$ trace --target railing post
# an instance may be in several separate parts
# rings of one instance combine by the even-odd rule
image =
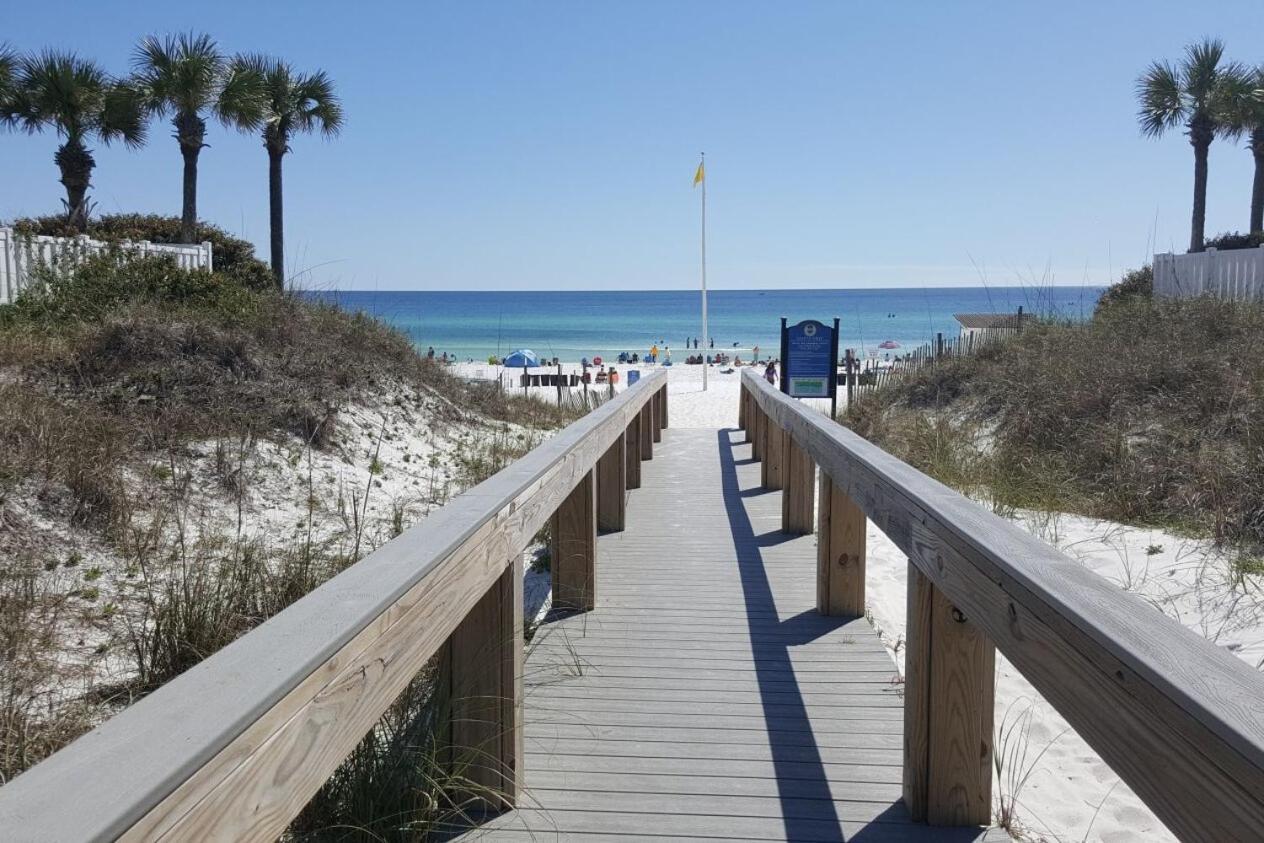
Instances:
[[[751,442],[751,455],[753,459],[763,460],[763,436],[769,417],[766,417],[752,393],[751,400],[751,433],[749,438]]]
[[[763,429],[763,451],[761,465],[761,483],[764,488],[770,490],[781,490],[784,486],[784,474],[785,440],[789,435],[774,421],[765,415]]]
[[[744,441],[749,441],[749,432],[747,429],[747,409],[748,393],[744,383],[739,386],[739,403],[738,428],[747,431]]]
[[[908,609],[906,650],[904,750],[904,800],[913,820],[934,825],[967,826],[990,824],[991,817],[995,647],[911,562],[908,567]]]
[[[640,456],[642,461],[653,460],[653,445],[656,440],[652,401],[646,401],[641,407],[639,420],[640,432]]]
[[[450,712],[451,763],[456,777],[470,785],[458,798],[477,800],[495,811],[515,806],[522,792],[523,734],[523,566],[520,553],[451,634],[443,658]]]
[[[795,535],[811,534],[814,529],[815,480],[816,466],[810,454],[798,445],[787,430],[784,436],[784,489],[782,497],[782,532]]]
[[[625,480],[627,489],[636,489],[641,487],[641,416],[639,413],[632,417],[624,432],[626,461]]]
[[[588,612],[595,606],[595,558],[597,529],[594,472],[589,471],[558,508],[552,519],[552,544],[550,550],[552,581],[552,602],[554,606]]]
[[[659,410],[660,408],[659,420],[660,428],[665,430],[668,426],[668,394],[667,385],[665,384],[659,389],[660,401]]]
[[[841,490],[825,472],[821,470],[818,522],[817,609],[821,615],[861,617],[865,614],[866,515],[846,493]]]
[[[627,460],[625,452],[625,435],[619,435],[599,460],[597,464],[597,526],[599,530],[614,532],[624,530],[625,511]]]
[[[662,437],[662,425],[663,411],[662,402],[663,402],[661,390],[657,390],[648,403],[651,411],[652,442],[656,443],[660,442]]]

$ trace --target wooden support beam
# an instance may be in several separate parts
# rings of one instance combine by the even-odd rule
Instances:
[[[469,783],[467,791],[453,796],[462,802],[475,801],[494,812],[515,807],[523,790],[523,566],[520,554],[471,610],[449,638],[444,656],[444,689],[449,696],[451,773],[459,780]]]
[[[911,562],[908,567],[908,609],[906,650],[904,769],[904,799],[913,819],[934,825],[955,826],[988,825],[991,819],[995,646]]]
[[[665,429],[669,426],[668,397],[667,384],[664,384],[659,391],[661,396],[660,411],[660,428]]]
[[[821,615],[862,617],[865,611],[866,532],[867,522],[865,514],[834,482],[825,472],[821,470],[818,527],[817,610]]]
[[[641,418],[638,414],[633,416],[625,431],[624,436],[626,460],[626,469],[625,476],[627,489],[636,489],[641,487]]]
[[[625,508],[627,481],[627,458],[625,452],[625,436],[619,436],[598,461],[597,466],[597,525],[599,530],[611,532],[624,530]]]
[[[781,490],[784,486],[784,460],[785,442],[789,434],[769,418],[765,418],[763,428],[763,449],[761,467],[761,479],[763,487],[770,490]]]
[[[784,489],[782,497],[782,531],[794,535],[804,535],[813,533],[815,525],[814,499],[816,466],[810,455],[795,443],[788,431],[784,438]]]
[[[654,428],[654,416],[652,401],[647,401],[640,410],[640,456],[642,461],[653,460],[653,445],[656,440]]]
[[[662,437],[662,423],[663,411],[662,407],[663,399],[661,391],[656,391],[653,396],[649,404],[651,411],[651,420],[652,438],[655,443],[660,442]]]
[[[749,441],[749,432],[747,428],[747,408],[749,400],[748,393],[744,385],[741,385],[739,392],[739,404],[738,427],[744,431],[746,431],[746,435],[743,441]]]
[[[551,570],[552,574],[552,602],[555,607],[589,611],[595,606],[595,559],[597,528],[594,471],[589,471],[558,508],[552,520]]]

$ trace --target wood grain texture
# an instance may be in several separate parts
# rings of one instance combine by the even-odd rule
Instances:
[[[470,832],[468,838],[539,840],[683,840],[906,841],[955,843],[980,837],[971,831],[912,824],[901,802],[902,706],[892,660],[864,618],[825,618],[814,612],[813,537],[780,535],[781,495],[760,490],[760,473],[738,431],[665,430],[657,461],[644,465],[643,489],[629,497],[626,532],[598,537],[597,569],[601,587],[594,612],[552,619],[538,629],[527,656],[527,791],[518,809]]]
[[[503,471],[463,495],[276,616],[0,789],[0,824],[9,840],[184,839],[274,840],[405,686],[442,646],[584,477],[662,384],[662,374],[655,373],[563,431]],[[63,794],[75,793],[76,810],[66,812]]]
[[[784,447],[786,442],[787,432],[777,425],[772,423],[772,419],[765,419],[763,430],[764,451],[761,462],[761,476],[763,488],[774,491],[781,490],[784,485]]]
[[[910,562],[908,570],[907,602],[905,644],[906,650],[904,694],[903,799],[913,821],[926,822],[928,814],[930,712],[932,704],[930,684],[930,658],[909,659],[907,654],[914,650],[924,656],[929,653],[933,606],[933,584]]]
[[[652,401],[648,401],[641,407],[640,418],[641,437],[640,442],[640,455],[643,462],[653,460],[654,444],[656,440],[654,416]]]
[[[908,650],[905,661],[930,659],[928,747],[927,821],[934,826],[988,825],[991,817],[991,788],[992,784],[995,646],[933,585],[928,653]]]
[[[575,488],[557,510],[552,523],[551,545],[552,598],[554,606],[582,611],[592,610],[595,602],[596,590],[595,566],[597,526],[594,478],[591,471]]]
[[[626,488],[630,490],[639,488],[641,483],[641,442],[640,417],[639,413],[633,416],[625,430],[626,476]]]
[[[621,436],[616,438],[596,465],[597,489],[597,525],[599,530],[614,532],[623,530],[625,520],[624,516],[627,484],[627,456],[625,452],[625,437]]]
[[[840,426],[801,407],[744,372],[743,379],[772,423],[790,430],[793,437],[935,585],[945,593],[1174,832],[1189,840],[1241,840],[1244,829],[1264,828],[1264,711],[1257,701],[1264,697],[1264,678],[1246,664],[1007,521],[996,516]]]
[[[819,474],[820,499],[818,507],[818,576],[817,609],[822,615],[862,617],[865,613],[866,532],[867,520],[862,510],[823,471]]]
[[[785,487],[782,497],[782,531],[794,535],[812,534],[815,527],[815,509],[816,467],[810,456],[787,436],[783,446],[784,460]]]
[[[663,403],[661,392],[656,391],[650,403],[653,435],[652,438],[655,443],[660,442],[662,437]]]
[[[739,388],[739,404],[738,427],[746,433],[747,427],[746,421],[747,415],[748,395],[744,385]],[[744,437],[742,441],[748,441],[748,437]]]
[[[669,420],[668,393],[665,383],[659,390],[660,410],[659,419],[660,417],[660,427],[664,429],[668,427]]]
[[[750,413],[752,421],[751,444],[751,455],[754,460],[758,461],[762,460],[764,449],[764,442],[763,438],[766,428],[766,419],[762,410],[755,401],[753,395],[751,395]]]
[[[521,770],[524,754],[523,707],[523,568],[520,556],[468,613],[449,638],[445,664],[447,675],[440,679],[445,685],[451,713],[450,746],[452,773],[472,785],[470,792],[456,797],[460,802],[483,803],[486,810],[498,810],[515,807],[524,784]]]

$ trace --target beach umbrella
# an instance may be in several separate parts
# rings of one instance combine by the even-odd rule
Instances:
[[[881,343],[880,343],[878,347],[884,349],[895,349],[900,347],[899,343],[889,339]]]
[[[502,365],[508,368],[523,368],[540,366],[541,364],[537,355],[529,349],[518,349],[507,356],[502,360]]]

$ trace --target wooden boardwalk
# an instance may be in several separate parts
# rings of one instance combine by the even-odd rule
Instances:
[[[760,489],[760,472],[741,431],[668,429],[643,469],[642,487],[628,493],[626,530],[598,538],[596,610],[543,624],[529,648],[526,664],[525,787],[521,807],[467,833],[463,839],[724,839],[828,841],[976,840],[978,828],[937,828],[911,823],[901,797],[903,699],[892,660],[864,619],[826,618],[815,612],[816,537],[782,534],[780,492]]]

